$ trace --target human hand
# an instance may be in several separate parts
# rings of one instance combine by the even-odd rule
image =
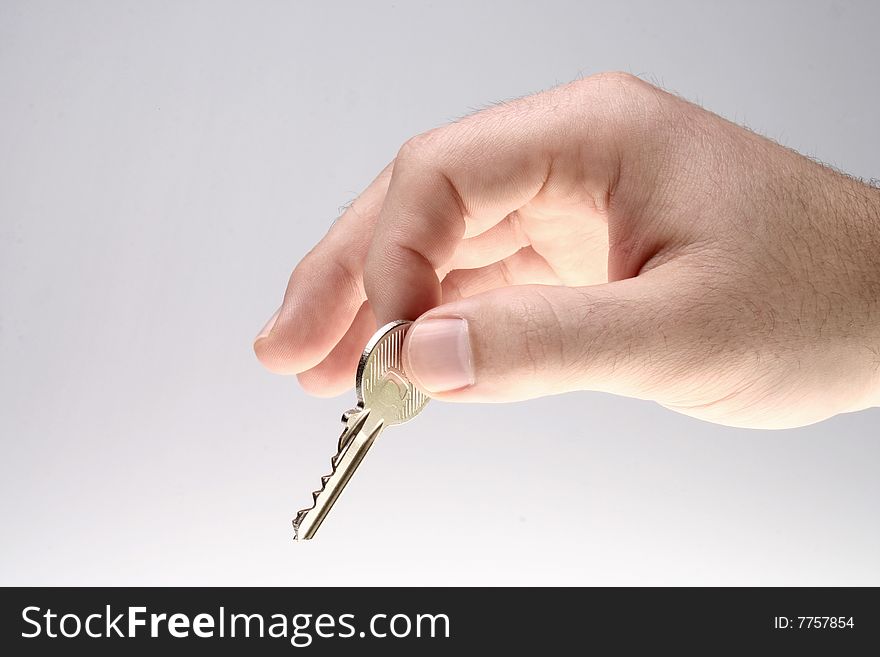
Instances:
[[[414,383],[433,397],[452,401],[509,401],[575,390],[597,390],[654,400],[673,410],[723,424],[771,428],[798,426],[880,403],[880,193],[627,74],[602,74],[492,108],[411,139],[293,271],[281,308],[254,342],[258,358],[270,371],[297,375],[304,389],[319,395],[336,395],[351,386],[359,355],[376,326],[395,319],[416,319],[404,346],[404,363]]]

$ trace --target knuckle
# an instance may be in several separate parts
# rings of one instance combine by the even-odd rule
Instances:
[[[401,146],[395,159],[396,167],[409,167],[427,164],[433,161],[438,152],[439,130],[435,129],[427,132],[416,135],[410,138]]]
[[[464,298],[467,296],[467,291],[463,285],[462,278],[457,270],[452,270],[443,280],[441,284],[442,295],[444,303]]]
[[[581,81],[583,85],[589,87],[592,91],[597,89],[605,93],[623,97],[639,94],[646,90],[653,87],[642,79],[630,73],[621,71],[611,71],[596,74],[585,78]]]
[[[576,95],[581,98],[581,102],[593,108],[600,118],[594,129],[613,143],[620,143],[636,146],[646,137],[650,136],[648,129],[656,117],[668,111],[669,94],[630,73],[619,71],[614,71],[596,74],[576,82]]]
[[[309,272],[321,267],[324,259],[321,255],[320,250],[321,244],[319,243],[306,253],[292,271],[289,280],[289,286],[295,283],[296,280]]]
[[[344,258],[335,257],[329,253],[324,245],[318,244],[304,256],[291,274],[288,284],[288,288],[306,279],[319,276],[329,280],[335,281],[338,291],[343,295],[353,295],[361,297],[365,296],[363,278],[357,273],[353,262]]]
[[[331,262],[337,273],[339,284],[339,289],[344,291],[348,294],[361,298],[365,297],[364,285],[362,276],[359,276],[353,267],[350,261],[338,259],[333,259]]]
[[[628,72],[619,71],[611,71],[600,73],[591,77],[600,80],[604,83],[624,88],[628,88],[640,85],[645,83],[640,78]]]
[[[564,359],[562,333],[559,318],[551,301],[541,293],[520,296],[510,307],[514,322],[520,327],[520,351],[528,368],[534,374],[539,374],[556,368]]]

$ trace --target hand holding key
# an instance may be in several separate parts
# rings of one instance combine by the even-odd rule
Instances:
[[[414,320],[402,350],[403,371],[424,394],[450,401],[507,401],[574,390],[599,390],[653,400],[675,410],[719,423],[766,428],[798,426],[880,402],[880,191],[827,168],[631,76],[606,73],[495,107],[411,139],[293,272],[281,308],[254,343],[260,362],[277,373],[296,374],[309,392],[332,396],[350,387],[362,349],[377,325],[398,319]]]

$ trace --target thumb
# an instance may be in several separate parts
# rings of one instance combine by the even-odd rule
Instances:
[[[532,285],[501,288],[437,307],[419,317],[409,330],[403,348],[404,367],[415,385],[433,397],[453,401],[495,402],[520,400],[575,390],[599,390],[638,397],[652,397],[651,390],[664,368],[672,372],[694,348],[693,328],[701,323],[688,309],[682,287],[660,274],[661,267],[638,277],[602,285],[579,287]]]

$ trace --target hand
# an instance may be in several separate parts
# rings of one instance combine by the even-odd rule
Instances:
[[[880,191],[831,170],[629,75],[605,73],[490,109],[411,139],[294,270],[280,310],[254,342],[259,360],[272,371],[297,375],[305,390],[326,396],[350,388],[360,351],[377,326],[395,319],[416,319],[404,346],[405,369],[416,384],[435,398],[456,401],[509,401],[574,390],[599,390],[656,401],[676,411],[724,424],[771,428],[797,426],[880,403]]]

